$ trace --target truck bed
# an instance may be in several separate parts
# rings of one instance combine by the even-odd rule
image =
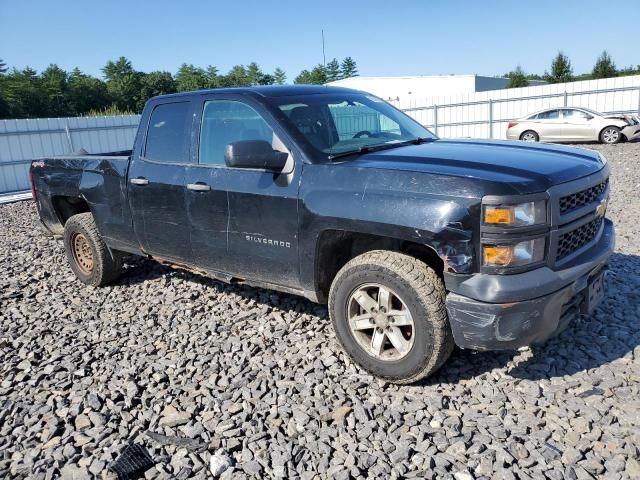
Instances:
[[[92,211],[97,221],[99,230],[109,244],[111,238],[118,239],[116,243],[121,247],[131,244],[137,245],[134,238],[130,212],[127,201],[127,175],[131,150],[93,154],[84,153],[51,157],[39,158],[32,161],[30,172],[37,206],[43,224],[48,231],[55,235],[62,235],[64,223],[71,215],[85,211]]]

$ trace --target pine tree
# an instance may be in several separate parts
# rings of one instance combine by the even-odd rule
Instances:
[[[274,84],[281,85],[285,84],[286,80],[286,74],[283,70],[278,67],[274,70],[273,76],[274,80]]]
[[[327,82],[327,77],[324,65],[318,64],[311,71],[303,70],[294,80],[294,84],[323,84]]]
[[[340,66],[339,61],[335,58],[329,62],[326,66],[326,72],[327,82],[331,82],[342,78]]]
[[[592,71],[592,78],[594,79],[609,78],[617,76],[617,70],[615,64],[606,50],[605,49],[597,60],[595,65]]]
[[[348,78],[353,77],[358,75],[357,65],[355,61],[352,57],[346,57],[343,61],[341,67],[341,78]]]
[[[1,58],[0,60],[0,74],[3,74],[7,72],[8,68],[7,69],[6,64]]]
[[[528,82],[527,77],[521,66],[518,65],[515,70],[510,72],[505,76],[510,79],[506,88],[513,88],[524,87],[528,86]]]
[[[573,78],[573,73],[571,63],[567,56],[560,52],[559,52],[552,62],[551,67],[551,73],[545,72],[545,79],[550,83],[559,83],[570,82]]]

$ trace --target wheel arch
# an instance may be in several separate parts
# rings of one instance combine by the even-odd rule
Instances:
[[[314,269],[314,287],[318,301],[323,303],[327,301],[329,290],[332,282],[339,270],[352,259],[364,253],[375,250],[384,250],[407,254],[422,261],[433,269],[441,278],[446,270],[451,270],[448,256],[443,253],[442,245],[437,246],[427,243],[421,243],[399,237],[391,237],[378,234],[332,229],[322,231],[316,242]]]

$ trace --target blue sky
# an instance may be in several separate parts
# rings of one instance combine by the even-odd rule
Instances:
[[[184,0],[179,1],[93,0],[0,0],[0,57],[11,66],[30,66],[40,70],[53,62],[68,70],[76,66],[87,73],[98,75],[107,60],[125,55],[139,71],[166,70],[175,72],[183,61],[205,67],[211,63],[225,73],[231,66],[256,61],[267,72],[280,65],[292,81],[299,71],[322,61],[321,28],[325,30],[327,58],[351,56],[356,59],[361,75],[400,75],[474,73],[485,75],[502,74],[519,64],[528,72],[543,73],[559,49],[571,58],[575,74],[590,71],[601,50],[607,49],[619,67],[640,64],[637,31],[640,15],[637,11],[603,7],[602,1],[433,1],[325,0],[321,2],[249,0],[224,1]]]

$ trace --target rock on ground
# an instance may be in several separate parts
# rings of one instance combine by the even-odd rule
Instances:
[[[224,284],[140,259],[129,260],[123,278],[112,286],[94,289],[77,282],[68,267],[61,242],[41,235],[33,202],[23,202],[0,206],[0,477],[62,478],[114,478],[104,471],[130,441],[147,447],[156,465],[145,473],[146,478],[206,478],[222,456],[227,469],[216,468],[222,478],[278,477],[323,478],[516,478],[523,479],[600,478],[637,478],[639,474],[640,414],[640,143],[591,147],[605,152],[612,169],[612,193],[608,214],[617,226],[617,243],[605,300],[592,316],[572,325],[557,338],[523,352],[479,353],[458,350],[436,375],[419,385],[398,387],[379,382],[355,367],[340,350],[329,323],[326,308],[293,296]]]

